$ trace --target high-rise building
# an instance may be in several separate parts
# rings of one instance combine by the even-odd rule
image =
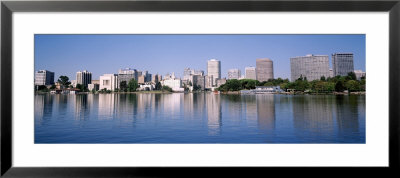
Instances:
[[[118,75],[116,74],[102,74],[104,75],[100,76],[100,86],[99,90],[105,89],[109,90],[113,90],[112,91],[118,88],[119,88],[118,79]]]
[[[191,75],[192,75],[193,71],[193,70],[189,68],[185,68],[184,71],[183,79],[185,80],[189,80]]]
[[[354,70],[353,53],[334,53],[333,55],[332,53],[332,58],[333,72],[334,76],[339,76],[337,75],[343,76],[347,76],[349,72],[353,72]]]
[[[228,79],[239,79],[241,76],[241,71],[238,69],[229,69],[228,72]]]
[[[334,78],[333,69],[329,69],[329,76],[327,76],[332,78],[333,76]]]
[[[155,84],[156,84],[161,81],[160,77],[162,76],[158,74],[156,74],[152,76],[152,78],[151,82]]]
[[[145,75],[142,75],[138,77],[138,83],[140,84],[144,84],[146,82],[145,78],[146,79]]]
[[[216,84],[216,80],[220,78],[221,78],[221,63],[220,61],[215,59],[210,59],[212,60],[208,60],[207,65],[207,74],[208,76],[212,76],[213,79],[212,84],[214,85]]]
[[[212,74],[211,76],[207,75],[206,77],[205,75],[205,88],[212,88],[214,85],[214,81],[213,83],[214,80]]]
[[[316,80],[320,80],[320,79],[323,75],[326,79],[329,75],[329,56],[327,55],[315,55],[309,54],[309,55],[297,57],[290,58],[291,74],[291,81],[294,81],[301,77],[306,77],[308,81]]]
[[[201,90],[204,90],[205,88],[205,76],[201,75],[191,75],[189,80],[192,84],[192,86],[200,86]]]
[[[150,82],[152,78],[152,75],[147,71],[143,71],[142,74],[143,77],[144,75],[144,82]]]
[[[255,80],[257,79],[256,76],[256,67],[253,67],[249,66],[251,67],[246,67],[245,70],[245,78],[247,79],[251,79]]]
[[[124,81],[125,81],[127,85],[131,79],[133,79],[137,80],[138,76],[137,75],[137,71],[136,69],[126,68],[124,69],[120,69],[118,72],[118,85],[119,85]]]
[[[273,67],[273,61],[268,58],[263,58],[261,59],[257,59],[256,62],[256,79],[261,82],[266,81],[267,81],[274,78]]]
[[[35,72],[35,82],[34,80],[35,85],[53,85],[54,83],[54,72],[52,72],[45,70],[40,70]]]
[[[80,84],[84,86],[84,87],[88,87],[88,84],[90,84],[92,79],[92,73],[87,71],[88,70],[83,70],[85,71],[78,71],[76,74],[76,80],[77,84]]]

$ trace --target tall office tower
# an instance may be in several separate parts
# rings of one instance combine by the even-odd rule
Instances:
[[[161,81],[160,77],[162,76],[158,74],[154,74],[156,75],[152,75],[152,80],[151,81],[155,84],[156,84]]]
[[[127,85],[131,79],[133,79],[137,80],[137,71],[136,69],[126,68],[124,69],[120,69],[118,72],[118,85],[119,85],[124,81],[125,81]]]
[[[76,80],[77,84],[80,84],[86,87],[88,87],[88,84],[91,84],[92,77],[92,73],[87,71],[88,70],[83,70],[85,71],[78,71],[76,74]]]
[[[100,88],[98,89],[102,90],[103,89],[112,90],[112,91],[118,88],[119,88],[118,79],[118,75],[116,74],[102,74],[104,75],[100,76]]]
[[[34,80],[35,85],[53,85],[54,83],[54,72],[52,72],[45,70],[40,70],[35,72],[35,82]]]
[[[192,75],[193,71],[193,70],[189,68],[185,68],[184,71],[183,79],[185,80],[189,80],[191,75]]]
[[[228,72],[228,80],[231,79],[239,79],[241,76],[241,71],[238,69],[229,69]]]
[[[332,58],[333,72],[334,76],[339,76],[337,75],[343,76],[347,76],[349,72],[353,72],[354,70],[353,53],[334,53],[333,55],[332,53]]]
[[[205,88],[205,76],[201,75],[191,75],[189,80],[192,84],[192,86],[200,86],[201,90],[204,90]]]
[[[216,84],[216,80],[221,78],[221,63],[220,61],[215,59],[210,59],[212,60],[208,60],[207,65],[207,74],[208,76],[212,76],[213,79],[212,84],[214,85]]]
[[[274,78],[273,67],[273,61],[268,58],[263,58],[261,59],[257,59],[256,62],[256,79],[261,82],[266,81],[267,81]]]
[[[187,68],[185,68],[184,71],[183,80],[189,80],[191,79],[191,75],[198,75],[202,76],[204,75],[204,71],[202,70],[198,70]]]
[[[251,79],[255,80],[257,79],[256,76],[256,68],[254,67],[246,67],[245,70],[245,78],[247,79]]]
[[[145,75],[142,75],[138,77],[138,81],[136,81],[140,84],[144,84],[146,81]]]
[[[309,55],[297,57],[290,58],[291,76],[291,81],[295,81],[296,80],[302,76],[303,78],[306,77],[308,81],[316,80],[320,80],[320,79],[323,75],[326,79],[330,74],[329,73],[329,56],[327,55],[315,55],[309,54]]]
[[[141,75],[144,76],[144,82],[150,82],[151,80],[151,74],[147,71],[143,71]]]
[[[204,71],[202,70],[193,70],[192,76],[193,75],[199,75],[204,76]]]
[[[207,75],[206,77],[205,75],[205,88],[212,88],[214,85],[213,81],[214,81],[212,74],[211,76]]]

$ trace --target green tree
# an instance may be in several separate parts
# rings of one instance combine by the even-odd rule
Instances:
[[[320,80],[323,81],[327,80],[326,79],[325,76],[321,76]]]
[[[338,92],[343,92],[345,89],[344,82],[342,80],[338,80],[340,81],[336,82],[335,87],[335,91]]]
[[[356,76],[354,72],[349,72],[348,75],[349,80],[357,80]]]
[[[161,90],[162,88],[162,86],[160,82],[157,82],[155,86],[155,90]]]
[[[255,80],[249,80],[245,86],[245,87],[242,88],[251,89],[255,89],[256,85],[257,85],[257,81]]]
[[[171,88],[168,86],[164,85],[163,87],[162,85],[162,90],[165,91],[167,91],[172,92],[172,88]]]
[[[70,81],[69,83],[69,78],[66,76],[60,76],[57,82],[61,84],[61,86],[66,87],[70,85],[71,83]]]
[[[125,81],[121,81],[120,84],[120,91],[127,92],[128,88],[127,82]]]
[[[230,79],[232,80],[227,80],[227,83],[226,81],[225,86],[227,86],[229,91],[237,91],[241,89],[241,84],[239,80],[235,79]]]
[[[43,92],[47,92],[50,90],[44,85],[39,85],[38,87],[37,85],[37,90]]]
[[[136,90],[139,86],[136,80],[135,79],[131,79],[128,83],[128,90],[129,92],[133,92],[136,91]]]
[[[56,85],[53,85],[49,88],[53,90],[56,89]]]
[[[77,84],[76,87],[78,89],[81,91],[83,91],[83,85],[81,84]]]
[[[345,85],[349,92],[350,91],[359,91],[360,89],[360,83],[358,81],[354,80],[350,80],[346,82],[346,85]]]

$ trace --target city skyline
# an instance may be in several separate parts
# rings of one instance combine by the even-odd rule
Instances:
[[[118,73],[118,69],[131,68],[143,71],[147,71],[151,74],[163,74],[175,72],[176,77],[183,78],[184,68],[189,68],[207,71],[207,61],[214,58],[221,61],[221,78],[227,78],[229,69],[236,68],[244,72],[246,67],[255,66],[257,58],[270,58],[274,63],[274,78],[290,78],[290,58],[310,54],[329,56],[329,65],[332,69],[332,61],[331,54],[335,53],[350,52],[354,54],[354,70],[365,70],[365,35],[35,35],[35,71],[46,69],[55,73],[55,81],[61,75],[65,75],[74,80],[77,71],[89,70],[93,74],[93,80],[98,80],[101,75],[109,73]],[[62,65],[65,61],[69,65]]]

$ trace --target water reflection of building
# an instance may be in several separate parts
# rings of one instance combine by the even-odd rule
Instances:
[[[41,123],[46,120],[50,120],[52,117],[54,107],[53,106],[54,102],[53,101],[53,96],[49,95],[35,95],[34,102],[34,116],[35,122],[36,120],[38,124]]]
[[[78,120],[84,120],[88,119],[90,114],[89,109],[90,107],[88,99],[88,95],[84,94],[82,95],[73,95],[75,102],[75,119]]]
[[[45,106],[44,108],[45,102],[45,95],[35,95],[34,107],[34,111],[35,119],[36,120],[40,121],[43,120],[44,112]]]
[[[183,100],[183,93],[174,93],[170,94],[166,94],[162,95],[162,104],[164,113],[165,113],[170,116],[174,116],[176,114],[180,112],[181,104],[181,97]]]
[[[257,113],[258,126],[260,130],[273,130],[275,127],[275,110],[274,95],[266,94],[262,94],[260,95],[256,95]]]
[[[243,96],[245,105],[245,113],[247,125],[252,126],[256,126],[257,124],[257,108],[256,95],[245,95],[247,96]]]
[[[183,102],[184,112],[184,118],[193,118],[194,114],[194,108],[193,104],[194,106],[193,95],[195,94],[191,93],[188,93],[183,95],[184,99],[183,100],[184,104]]]
[[[362,112],[363,111],[359,111],[359,99],[364,96],[361,96],[352,95],[350,96],[337,96],[335,102],[336,100],[336,104],[334,108],[336,117],[336,121],[338,129],[338,135],[342,136],[350,137],[350,136],[354,137],[354,136],[358,137],[360,132],[360,124],[358,118],[360,112]],[[350,133],[354,134],[352,135],[346,135]]]
[[[293,96],[293,120],[294,128],[299,131],[295,133],[303,134],[307,134],[309,141],[316,138],[317,138],[319,142],[321,138],[328,139],[334,135],[333,123],[332,100],[329,98],[332,96],[297,96],[299,97]]]
[[[151,118],[152,111],[148,111],[153,109],[152,107],[152,103],[154,103],[154,95],[152,94],[145,94],[141,93],[143,94],[137,94],[137,101],[138,101],[137,105],[137,109],[136,118],[140,119]]]
[[[229,118],[229,120],[232,122],[240,122],[240,121],[242,118],[242,103],[243,105],[242,96],[240,95],[224,95],[226,96],[222,96],[227,99],[230,102],[224,103],[228,106],[227,107]]]
[[[209,134],[211,135],[215,135],[220,133],[220,129],[222,125],[221,118],[222,117],[221,108],[220,95],[216,95],[211,93],[207,94],[206,95],[206,100],[207,112],[208,124]]]
[[[115,106],[118,105],[119,102],[117,97],[116,95],[118,94],[99,94],[99,100],[98,115],[98,119],[106,120],[111,119],[113,119],[113,115],[115,114],[115,109],[119,107]]]

